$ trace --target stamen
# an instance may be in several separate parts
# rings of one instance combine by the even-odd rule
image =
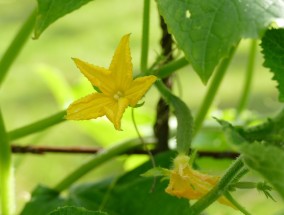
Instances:
[[[119,100],[122,96],[123,98],[123,93],[119,91],[118,90],[116,94],[114,94],[113,98],[117,100]]]

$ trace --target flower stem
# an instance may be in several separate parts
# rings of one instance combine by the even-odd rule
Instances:
[[[3,120],[1,110],[0,113],[0,192],[1,208],[1,212],[0,214],[5,215],[9,215],[13,214],[14,206],[14,202],[13,177],[11,153],[8,136],[6,132],[4,122]]]
[[[59,123],[65,121],[65,119],[64,117],[66,113],[65,111],[62,111],[58,113],[41,120],[38,121],[22,127],[8,132],[9,139],[12,140],[18,139],[25,136],[35,133],[54,125]]]
[[[193,205],[192,205],[190,213],[190,215],[197,215],[199,214],[206,208],[215,201],[226,192],[230,184],[238,173],[244,166],[243,162],[241,157],[239,157],[231,166],[220,180],[218,184],[207,194]]]
[[[1,87],[3,81],[7,74],[10,67],[14,61],[21,50],[23,46],[27,40],[33,29],[35,21],[36,13],[36,11],[33,11],[21,28],[11,43],[2,57],[2,58],[0,62],[0,85]]]
[[[197,134],[201,127],[211,105],[216,95],[217,91],[218,90],[229,65],[237,47],[238,46],[236,46],[231,49],[228,57],[224,59],[223,60],[219,66],[211,82],[203,101],[198,113],[197,114],[195,120],[195,125],[194,130],[195,128],[195,134]]]
[[[249,56],[248,62],[246,70],[246,78],[244,86],[240,101],[237,108],[237,118],[245,108],[247,104],[249,96],[252,83],[252,79],[254,70],[255,60],[257,45],[257,40],[251,40]]]
[[[140,139],[133,139],[135,140],[130,140],[114,146],[99,153],[92,159],[88,162],[84,164],[71,173],[66,177],[59,183],[56,185],[54,189],[60,192],[68,188],[75,182],[80,178],[90,171],[96,167],[109,160],[117,156],[135,148],[142,146]]]
[[[142,73],[146,72],[147,68],[148,60],[148,56],[149,38],[149,32],[150,14],[150,0],[144,0],[143,14],[143,18],[142,35],[142,39],[141,58],[141,63],[140,68]]]

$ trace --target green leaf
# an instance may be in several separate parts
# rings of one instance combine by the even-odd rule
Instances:
[[[244,162],[252,169],[256,171],[264,177],[275,189],[280,195],[284,200],[284,170],[283,172],[284,166],[284,151],[276,146],[264,144],[257,142],[248,144],[241,146],[240,150],[242,153]]]
[[[97,208],[91,208],[94,204],[94,200],[95,198],[97,203],[101,203],[100,207],[105,211],[113,215],[154,215],[161,214],[166,215],[170,215],[178,213],[180,215],[187,215],[190,209],[187,199],[180,199],[169,195],[164,191],[168,183],[168,180],[161,181],[157,181],[154,188],[154,191],[150,191],[153,184],[153,178],[140,177],[142,176],[140,175],[152,167],[151,162],[148,162],[133,170],[127,173],[126,174],[110,184],[105,181],[100,183],[86,184],[72,188],[70,196],[74,202],[79,202],[84,207],[94,210]],[[171,164],[172,159],[176,154],[173,152],[166,152],[154,157],[155,158],[157,165],[168,169]]]
[[[140,166],[117,179],[106,179],[100,182],[82,184],[73,187],[64,199],[59,197],[59,193],[50,189],[42,187],[38,187],[33,193],[31,201],[27,203],[21,215],[44,215],[49,213],[62,206],[74,206],[83,207],[88,210],[95,211],[102,210],[111,215],[126,215],[130,214],[141,215],[154,215],[158,214],[169,215],[176,214],[177,210],[179,215],[187,215],[190,209],[187,199],[179,199],[169,195],[164,191],[168,182],[167,180],[156,182],[153,192],[149,192],[153,184],[153,178],[147,177],[141,177],[141,174],[145,172],[152,167],[152,163],[149,161]],[[160,154],[154,157],[157,165],[163,168],[170,168],[172,159],[177,153],[169,150],[168,152]]]
[[[273,79],[277,81],[278,86],[277,86],[279,93],[279,101],[284,102],[284,29],[270,29],[272,30],[267,30],[262,40],[261,47],[262,45],[262,52],[264,56],[264,60],[265,60],[263,65],[271,70],[273,74]]]
[[[48,214],[49,215],[107,215],[106,213],[98,211],[93,211],[87,210],[84,208],[80,207],[68,206],[64,206],[66,207],[61,207],[55,210]]]
[[[229,141],[231,143],[237,146],[239,146],[245,143],[247,143],[246,141],[239,133],[229,122],[215,118],[222,127],[226,137]]]
[[[37,215],[44,215],[58,207],[63,206],[66,204],[66,200],[60,197],[58,192],[46,187],[40,186],[38,186],[32,193],[32,197],[31,201],[26,204],[24,209],[23,210],[20,214],[21,215],[32,215],[30,214]]]
[[[195,0],[181,0],[177,1],[167,0],[157,0],[158,6],[160,13],[164,18],[168,26],[169,30],[174,36],[179,46],[183,51],[186,57],[205,84],[207,82],[216,66],[222,58],[227,57],[231,48],[236,45],[241,38],[256,38],[261,35],[264,31],[272,22],[276,22],[284,17],[284,2],[281,0],[269,1],[271,0],[260,0],[256,1],[246,0],[209,0],[205,1]]]
[[[141,174],[142,177],[151,177],[166,176],[170,176],[170,170],[163,168],[159,167],[155,167],[155,168],[150,169],[145,172],[146,173]]]
[[[36,40],[47,27],[58,19],[69,13],[70,13],[91,1],[92,0],[37,0],[38,2],[38,12],[36,20],[34,35],[34,37]]]
[[[277,146],[266,143],[254,142],[252,143],[245,140],[232,125],[227,122],[219,120],[219,122],[222,126],[227,137],[230,142],[235,145],[240,152],[246,165],[257,172],[270,183],[281,196],[284,200],[284,183],[283,185],[284,177],[284,171],[283,173],[284,165],[284,150]]]
[[[162,83],[161,81],[156,81],[155,85],[158,88],[162,95],[169,104],[174,108],[174,112],[176,116],[177,120],[177,132],[176,136],[177,148],[177,152],[186,154],[188,153],[191,146],[192,139],[193,135],[193,118],[190,110],[184,102],[178,97],[172,94],[172,92],[167,89]]]

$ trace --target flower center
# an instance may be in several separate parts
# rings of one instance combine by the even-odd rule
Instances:
[[[122,96],[123,98],[123,93],[121,91],[117,91],[116,94],[115,93],[113,97],[115,100],[119,100]]]

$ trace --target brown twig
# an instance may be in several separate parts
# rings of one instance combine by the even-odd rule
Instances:
[[[83,154],[94,154],[102,150],[102,148],[96,147],[62,147],[42,146],[26,146],[12,145],[12,152],[15,153],[22,153],[20,154],[27,153],[37,154],[54,153],[58,153]]]
[[[168,104],[167,104],[163,98],[160,98],[157,107],[156,121],[154,127],[154,132],[157,139],[157,150],[164,151],[168,150],[168,146],[169,128],[168,120],[169,120],[170,109]],[[163,17],[160,16],[160,26],[162,30],[162,37],[160,42],[162,49],[162,55],[163,55],[165,59],[164,60],[160,66],[169,62],[173,60],[172,49],[173,40],[171,35],[170,35],[168,31],[167,26],[163,18]],[[165,85],[166,85],[170,90],[172,86],[172,81],[170,76],[168,77],[162,79],[162,80]]]
[[[57,153],[76,154],[95,154],[104,149],[100,147],[63,147],[41,146],[26,146],[12,145],[12,153],[23,154],[29,153],[33,154],[37,154],[42,155],[46,153]],[[210,157],[214,158],[219,159],[227,158],[234,159],[239,156],[239,153],[233,152],[215,152],[205,151],[201,151],[197,153],[199,157]],[[129,154],[144,154],[148,153],[145,150],[141,149],[135,149],[137,150],[130,151]],[[152,153],[157,155],[158,151],[159,150],[153,150]]]

